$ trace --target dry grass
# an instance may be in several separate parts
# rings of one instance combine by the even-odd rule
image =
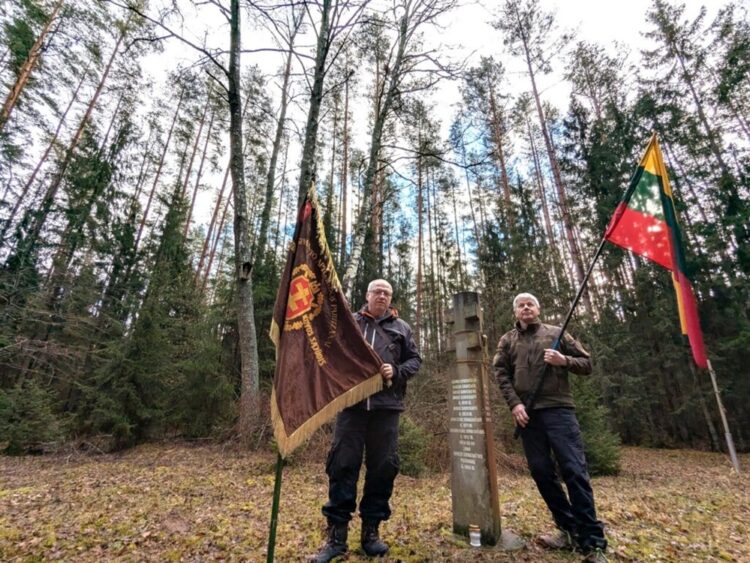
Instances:
[[[117,455],[0,458],[0,561],[66,560],[71,561],[265,561],[275,458],[271,453],[244,453],[216,446],[146,445]],[[625,448],[621,476],[594,480],[600,516],[606,523],[612,561],[750,561],[750,489],[747,476],[734,476],[725,456],[706,453]],[[509,464],[500,466],[499,484],[503,524],[529,541],[526,549],[511,555],[492,549],[473,549],[452,534],[449,475],[439,474],[420,479],[399,476],[393,501],[394,515],[383,527],[384,538],[391,544],[391,560],[416,561],[575,561],[581,558],[573,553],[547,553],[532,541],[535,535],[550,528],[550,520],[529,477]],[[319,508],[326,495],[327,485],[322,465],[307,458],[284,469],[276,552],[276,561],[300,561],[320,545],[323,523]],[[354,521],[349,561],[366,561],[358,545],[359,521]],[[750,456],[743,456],[741,464],[750,473]]]

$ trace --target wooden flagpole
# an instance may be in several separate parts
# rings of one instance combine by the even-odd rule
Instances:
[[[729,454],[735,471],[738,475],[741,473],[739,463],[731,433],[729,428],[725,410],[720,395],[715,374],[710,361],[707,362],[713,388],[725,433],[725,437]]]

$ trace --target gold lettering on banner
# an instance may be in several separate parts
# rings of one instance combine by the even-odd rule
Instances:
[[[326,358],[315,334],[312,322],[323,310],[324,294],[314,272],[307,264],[303,263],[295,267],[292,271],[287,304],[284,327],[284,331],[292,331],[304,329],[308,341],[316,361],[321,367],[327,364]],[[307,245],[308,241],[300,239],[299,244]]]

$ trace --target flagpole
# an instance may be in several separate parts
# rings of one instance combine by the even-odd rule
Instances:
[[[740,476],[740,468],[731,432],[729,428],[724,407],[720,396],[715,373],[709,360],[707,362],[713,388],[719,410],[725,433],[725,437],[729,454],[735,471]]]
[[[279,504],[282,476],[283,461],[280,452],[277,457],[275,476],[274,494],[272,504],[272,509],[267,554],[267,563],[273,563],[275,546],[276,532],[278,518]]]
[[[607,238],[603,237],[592,259],[588,269],[581,283],[577,293],[570,307],[557,339],[553,345],[553,349],[557,350],[558,347],[568,325],[572,317],[574,311],[586,287],[589,278],[592,272],[596,262],[601,253]]]
[[[552,349],[557,350],[564,336],[567,327],[571,319],[575,309],[584,291],[589,278],[592,272],[596,262],[601,253],[606,241],[606,237],[603,237],[582,280],[579,288],[562,325],[558,336],[552,345]],[[535,403],[536,397],[541,390],[544,380],[550,369],[550,364],[547,364],[542,374],[538,379],[534,387],[524,403],[527,413],[531,413]],[[517,425],[514,432],[514,438],[517,439],[520,435],[522,427]]]

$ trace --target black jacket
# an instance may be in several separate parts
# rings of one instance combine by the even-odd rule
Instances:
[[[375,319],[367,310],[366,306],[354,315],[365,339],[384,362],[392,365],[394,369],[392,385],[388,387],[355,405],[351,408],[368,410],[383,409],[404,411],[403,401],[406,391],[407,381],[416,374],[421,365],[422,360],[413,337],[411,328],[406,322],[399,318],[397,310],[391,307],[381,319]]]

